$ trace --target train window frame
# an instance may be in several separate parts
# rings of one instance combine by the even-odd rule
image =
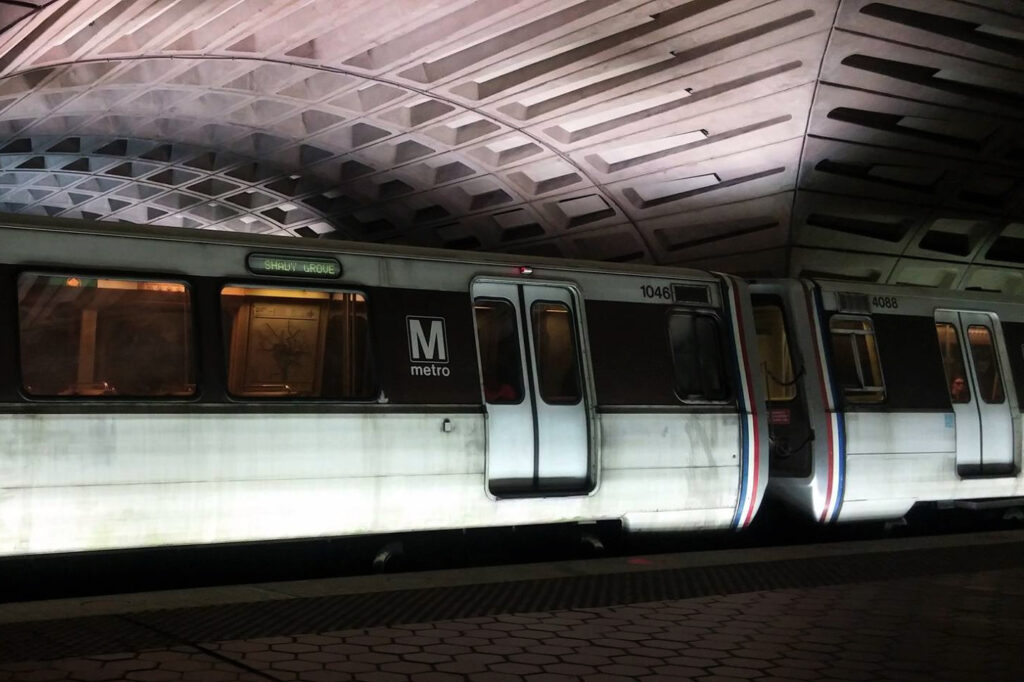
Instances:
[[[1004,378],[999,359],[994,329],[988,325],[975,323],[968,325],[965,331],[970,355],[971,367],[975,380],[978,397],[984,403],[990,405],[1001,405],[1006,403],[1006,394]],[[988,351],[991,355],[991,359],[1000,396],[1000,400],[989,400],[985,393],[981,391],[982,373],[979,367],[979,358],[977,350],[980,346],[973,341],[971,332],[975,329],[982,329],[988,337]]]
[[[541,299],[535,299],[530,304],[528,315],[523,315],[529,322],[533,348],[530,358],[530,362],[536,375],[536,381],[535,394],[545,405],[561,407],[578,405],[582,403],[586,394],[585,377],[583,371],[583,352],[580,333],[578,329],[579,321],[578,314],[575,308],[564,301]],[[536,325],[535,312],[539,305],[563,307],[570,320],[569,328],[574,359],[577,397],[572,400],[551,400],[544,392],[544,383],[540,360],[542,356],[540,352]]]
[[[968,368],[969,356],[965,351],[964,340],[961,336],[961,331],[958,325],[953,322],[943,320],[934,322],[937,333],[940,326],[949,329],[956,344],[957,355],[954,359],[959,359],[959,366],[952,369],[959,369],[959,374],[951,375],[946,362],[947,358],[940,339],[939,346],[948,397],[951,405],[964,404],[970,404],[973,400],[973,391],[968,380]],[[964,390],[959,397],[954,397],[952,391],[953,383],[958,378],[964,385]]]
[[[479,296],[472,299],[474,322],[474,334],[476,341],[476,348],[480,377],[482,394],[485,404],[504,406],[521,405],[525,399],[528,389],[528,382],[524,372],[524,367],[522,354],[524,341],[520,324],[520,314],[512,300],[498,296]],[[510,306],[513,313],[513,318],[516,323],[516,340],[518,344],[519,356],[517,360],[518,400],[492,400],[487,398],[486,391],[486,381],[483,360],[480,351],[479,324],[476,315],[477,306],[479,302],[488,303],[499,303]]]
[[[221,363],[221,377],[224,395],[228,402],[239,404],[286,404],[290,403],[313,404],[341,404],[364,405],[382,401],[383,389],[378,360],[378,346],[371,313],[371,297],[363,288],[350,287],[340,283],[336,286],[319,286],[310,281],[262,281],[224,280],[216,289],[217,333]],[[231,391],[231,354],[232,333],[226,324],[223,300],[225,290],[231,288],[288,291],[317,292],[329,295],[334,294],[354,294],[362,296],[366,310],[366,335],[367,349],[366,356],[372,383],[372,391],[368,391],[367,397],[333,397],[290,395],[241,395]]]
[[[113,404],[119,403],[174,404],[196,403],[203,399],[203,368],[202,327],[200,321],[200,306],[197,300],[198,290],[194,283],[178,275],[169,275],[151,272],[98,270],[85,268],[71,272],[64,269],[52,269],[29,266],[12,272],[12,292],[16,298],[13,308],[13,325],[14,357],[18,395],[22,400],[35,403],[63,403],[67,402]],[[19,290],[21,279],[25,276],[89,280],[104,280],[179,285],[184,289],[188,327],[185,331],[187,338],[187,356],[190,364],[192,389],[190,393],[174,394],[34,394],[29,392],[26,386],[24,345],[22,336],[24,331]]]
[[[717,310],[672,306],[667,309],[664,318],[665,340],[672,371],[671,378],[673,393],[681,404],[702,406],[711,405],[729,405],[733,404],[735,397],[732,377],[726,362],[726,354],[723,349],[728,337],[724,333],[726,326],[721,316]],[[678,371],[672,333],[671,318],[684,315],[694,318],[702,317],[712,321],[718,338],[718,365],[719,375],[725,396],[721,398],[684,396],[679,390]]]
[[[831,362],[831,372],[837,388],[845,404],[849,406],[868,407],[884,405],[888,399],[888,395],[881,358],[881,352],[872,316],[841,313],[832,315],[828,320],[829,347]],[[854,360],[854,371],[861,385],[860,389],[838,385],[836,346],[838,336],[850,337],[851,349],[850,355]],[[854,339],[859,336],[870,336],[874,347],[874,362],[880,384],[876,386],[870,386],[866,383],[859,351],[855,344]],[[835,323],[845,321],[865,323],[869,328],[865,330],[836,330]],[[863,396],[855,394],[851,395],[852,390],[860,391]]]
[[[787,395],[780,397],[773,397],[766,380],[765,389],[766,402],[780,405],[794,403],[800,396],[800,381],[804,372],[803,368],[798,369],[795,360],[791,338],[789,321],[781,298],[771,295],[771,300],[752,304],[751,311],[755,321],[755,338],[760,336],[757,332],[757,316],[758,308],[777,310],[781,325],[786,354],[789,364],[790,377],[786,380],[780,379],[767,369],[766,364],[761,356],[759,347],[759,357],[762,361],[759,367],[759,376],[773,380],[775,384],[787,389]]]

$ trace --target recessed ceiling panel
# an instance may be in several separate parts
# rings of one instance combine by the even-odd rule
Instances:
[[[342,238],[619,261],[692,264],[754,274],[789,272],[934,286],[1018,287],[1004,269],[1020,268],[1016,232],[1024,211],[1024,8],[1005,2],[942,0],[729,0],[502,0],[349,2],[341,12],[335,0],[213,0],[155,3],[150,0],[0,2],[0,50],[0,202],[6,210],[64,218],[90,218],[307,238]]]

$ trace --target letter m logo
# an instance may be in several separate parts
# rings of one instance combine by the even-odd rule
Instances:
[[[408,337],[411,362],[448,363],[448,352],[444,317],[421,317],[407,316]]]

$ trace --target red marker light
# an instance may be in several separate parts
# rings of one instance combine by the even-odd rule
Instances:
[[[518,269],[520,275],[529,275],[533,273],[533,268],[526,266],[520,266]]]

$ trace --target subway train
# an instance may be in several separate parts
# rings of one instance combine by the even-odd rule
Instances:
[[[1022,495],[1020,402],[1024,401],[1024,305],[999,295],[790,279],[755,281],[695,270],[127,226],[21,217],[0,219],[0,556],[10,556],[560,523],[617,522],[630,531],[679,531],[746,527],[769,496],[818,523],[898,518],[921,501],[1002,500]]]

